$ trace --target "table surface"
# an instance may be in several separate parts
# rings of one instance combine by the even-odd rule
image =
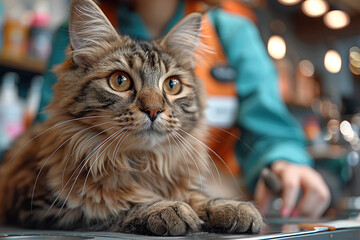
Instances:
[[[170,240],[193,239],[227,239],[231,240],[240,239],[249,239],[253,240],[264,239],[294,239],[298,240],[302,239],[311,240],[320,240],[325,239],[338,240],[349,239],[353,240],[360,239],[360,227],[355,227],[339,229],[331,231],[325,227],[319,227],[313,230],[306,230],[300,227],[297,223],[304,222],[303,220],[291,220],[291,222],[287,219],[271,219],[261,233],[252,235],[250,234],[229,234],[199,233],[194,234],[183,237],[157,237],[136,235],[107,232],[92,232],[70,231],[54,231],[23,229],[12,227],[0,227],[0,240],[10,239],[23,240],[21,239],[32,240],[30,239],[43,240],[53,239],[62,240],[81,240],[90,239],[94,240],[115,239],[125,239],[130,240],[141,239],[159,239]]]

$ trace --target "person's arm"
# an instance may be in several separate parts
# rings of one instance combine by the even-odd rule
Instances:
[[[280,97],[275,67],[267,53],[256,27],[250,20],[240,16],[217,10],[212,15],[230,65],[237,70],[236,84],[240,105],[237,123],[241,129],[242,135],[241,139],[237,144],[236,154],[241,167],[244,179],[247,186],[254,191],[260,172],[264,167],[272,165],[276,169],[276,173],[280,178],[284,186],[283,195],[284,204],[283,209],[283,215],[288,216],[293,210],[301,187],[304,193],[309,189],[309,185],[303,183],[304,177],[319,179],[315,191],[320,196],[315,199],[325,199],[323,210],[327,207],[329,198],[328,189],[324,182],[317,172],[310,167],[313,163],[305,147],[306,142],[302,130],[290,114]],[[286,173],[286,168],[277,165],[284,166],[280,160],[285,160],[299,176],[295,181]],[[263,199],[267,198],[266,192],[260,192],[260,206],[265,203]],[[302,169],[306,169],[306,175]],[[303,208],[298,211],[303,212]]]

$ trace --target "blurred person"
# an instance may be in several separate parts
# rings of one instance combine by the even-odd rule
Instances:
[[[277,74],[274,66],[265,49],[255,24],[253,13],[235,1],[215,1],[156,0],[108,1],[102,0],[100,6],[120,33],[136,39],[153,40],[165,35],[175,24],[187,14],[194,11],[204,11],[204,2],[211,6],[211,10],[204,15],[205,30],[203,41],[210,44],[210,49],[202,58],[203,62],[210,59],[205,67],[199,64],[197,73],[204,81],[209,95],[228,95],[233,97],[237,100],[235,122],[230,123],[241,130],[241,138],[235,145],[210,143],[209,146],[216,151],[220,149],[225,154],[219,154],[227,164],[232,164],[231,158],[235,158],[241,167],[241,174],[245,184],[253,192],[255,201],[260,211],[266,213],[273,195],[259,176],[262,169],[268,166],[279,178],[283,187],[281,196],[283,201],[281,212],[282,217],[295,217],[299,216],[320,217],[328,207],[330,203],[330,193],[328,188],[320,174],[312,168],[313,162],[305,148],[305,136],[288,111],[280,96],[277,84]],[[55,65],[62,62],[65,58],[65,50],[69,42],[68,28],[66,22],[54,35],[53,50],[45,77],[45,82],[42,94],[42,107],[46,106],[52,99],[51,87],[56,81],[56,75],[50,71]],[[232,82],[215,80],[212,71],[216,62],[220,58],[222,65],[225,61],[227,69],[236,73]],[[39,120],[46,120],[46,114],[40,113]],[[238,175],[239,171],[232,166],[232,172]],[[214,137],[222,132],[214,129],[215,133]],[[224,106],[230,102],[224,102]]]

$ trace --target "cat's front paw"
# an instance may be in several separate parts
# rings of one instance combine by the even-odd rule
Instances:
[[[187,203],[175,201],[163,201],[152,204],[141,211],[144,211],[127,226],[133,226],[130,228],[126,227],[125,232],[149,235],[168,236],[179,236],[188,234],[194,232],[199,232],[203,223],[198,216],[194,211]]]
[[[207,230],[211,232],[232,233],[259,233],[263,225],[263,221],[262,217],[258,211],[251,202],[246,202],[229,200],[219,199],[217,200],[211,200],[204,209],[206,214],[206,226]]]

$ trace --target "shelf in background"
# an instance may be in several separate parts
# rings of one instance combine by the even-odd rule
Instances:
[[[11,57],[1,54],[0,55],[0,65],[3,66],[31,72],[41,74],[45,71],[46,67],[46,61],[44,60],[40,60],[35,58],[29,57],[25,57],[20,59]]]

